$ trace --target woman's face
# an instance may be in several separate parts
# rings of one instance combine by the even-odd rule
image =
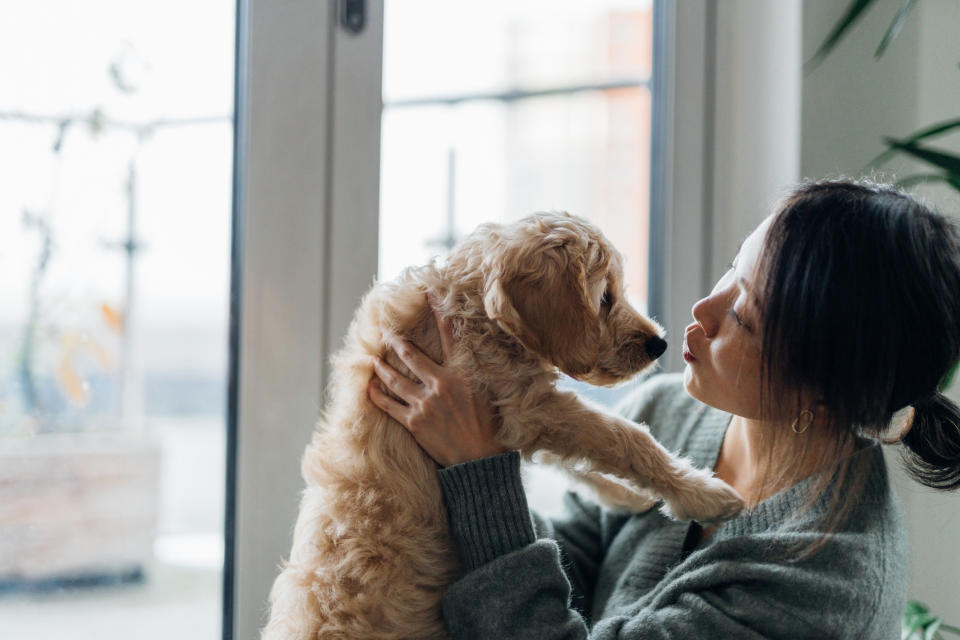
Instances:
[[[744,241],[731,267],[716,284],[709,296],[698,301],[692,308],[694,322],[685,329],[683,356],[687,364],[684,373],[685,388],[691,396],[715,408],[747,418],[756,419],[770,419],[776,416],[763,416],[761,410],[761,317],[759,303],[755,295],[757,288],[755,269],[772,216],[768,216]]]

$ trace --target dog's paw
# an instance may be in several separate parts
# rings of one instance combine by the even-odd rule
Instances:
[[[684,485],[675,487],[669,494],[664,494],[664,502],[660,509],[663,514],[673,519],[682,521],[695,520],[703,524],[717,523],[738,516],[744,508],[744,502],[741,496],[728,484],[708,472],[698,469],[686,476]]]

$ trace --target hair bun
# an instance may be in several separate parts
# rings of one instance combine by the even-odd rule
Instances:
[[[946,397],[936,389],[934,392],[918,399],[910,404],[915,410],[928,411],[935,411],[939,402],[939,397]]]
[[[936,392],[913,403],[914,413],[911,426],[902,438],[904,465],[917,481],[932,488],[950,490],[960,488],[960,408],[951,400],[941,393]]]

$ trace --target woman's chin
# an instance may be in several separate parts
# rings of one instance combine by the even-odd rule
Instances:
[[[701,399],[700,386],[696,375],[693,370],[693,367],[688,363],[683,370],[683,381],[684,387],[688,394],[694,398],[699,400]]]
[[[684,385],[688,392],[690,391],[690,386],[692,383],[694,376],[690,364],[686,364],[683,371],[683,381]]]

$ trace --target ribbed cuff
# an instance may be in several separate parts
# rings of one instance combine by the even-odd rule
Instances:
[[[497,557],[532,543],[536,538],[520,475],[520,454],[515,451],[450,466],[439,471],[439,478],[448,512],[452,534],[458,546],[464,571],[469,572]]]

